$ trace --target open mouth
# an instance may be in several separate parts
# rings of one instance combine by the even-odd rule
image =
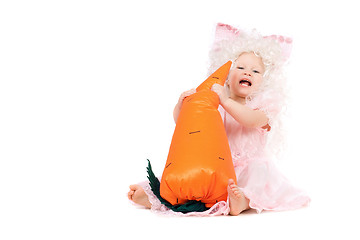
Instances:
[[[250,86],[253,84],[247,79],[241,79],[239,82],[240,85],[249,87]]]

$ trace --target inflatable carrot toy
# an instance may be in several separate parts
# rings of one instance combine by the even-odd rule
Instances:
[[[160,184],[160,193],[161,197],[171,204],[165,204],[174,210],[171,206],[180,206],[185,204],[186,208],[194,203],[201,203],[203,207],[202,210],[194,210],[191,206],[189,211],[203,211],[212,206],[219,201],[227,201],[227,185],[230,178],[236,180],[231,154],[225,130],[221,116],[218,111],[219,99],[216,93],[211,90],[212,85],[216,83],[224,85],[231,66],[231,60],[222,66],[197,87],[196,92],[184,99],[172,140],[167,160]],[[186,210],[179,210],[185,213]]]

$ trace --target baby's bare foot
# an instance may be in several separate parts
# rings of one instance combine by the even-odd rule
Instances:
[[[235,216],[240,214],[243,211],[249,209],[249,200],[247,199],[246,198],[243,193],[235,183],[233,179],[229,179],[228,188],[229,199],[230,211],[230,215],[231,215]]]
[[[149,201],[148,197],[142,187],[138,185],[130,185],[130,190],[128,193],[128,198],[134,202],[147,208],[151,208],[151,204]]]

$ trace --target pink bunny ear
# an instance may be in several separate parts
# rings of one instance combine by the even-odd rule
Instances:
[[[238,36],[240,33],[240,31],[234,27],[231,26],[227,24],[219,23],[218,23],[216,27],[215,36],[215,43],[220,42],[218,41],[224,40]]]
[[[217,23],[215,31],[215,37],[213,45],[213,47],[212,47],[214,51],[217,51],[221,50],[221,47],[219,47],[218,43],[224,40],[230,40],[240,35],[241,31],[240,31],[236,28],[231,26],[231,25],[221,23]]]
[[[230,25],[222,23],[218,23],[216,27],[215,33],[215,37],[214,46],[219,42],[223,40],[226,40],[231,39],[237,37],[242,33],[245,32]],[[271,38],[277,41],[280,45],[282,49],[282,53],[285,59],[289,58],[291,54],[292,44],[292,40],[291,38],[279,35],[272,35],[270,36],[264,36],[264,38]]]

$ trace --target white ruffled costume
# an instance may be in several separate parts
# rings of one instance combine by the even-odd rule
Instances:
[[[223,119],[231,151],[238,186],[248,200],[250,208],[254,209],[259,213],[264,210],[280,211],[300,208],[307,205],[311,200],[306,193],[292,185],[288,179],[279,171],[272,160],[272,155],[268,150],[267,140],[269,135],[268,129],[258,128],[247,128],[241,125],[229,114],[220,106],[219,111]],[[214,46],[210,55],[211,61],[210,72],[212,72],[229,59],[235,59],[242,51],[255,51],[260,54],[264,62],[268,67],[267,81],[264,87],[258,94],[253,96],[246,101],[246,105],[251,108],[263,111],[269,117],[269,125],[272,129],[269,131],[277,133],[279,129],[279,114],[281,109],[283,77],[279,76],[282,60],[280,59],[288,58],[291,47],[291,41],[282,37],[262,37],[256,34],[253,36],[225,24],[217,24],[216,35]],[[208,216],[225,215],[229,214],[230,210],[228,202],[223,201],[219,202],[205,212],[192,212],[184,214],[170,210],[160,203],[156,196],[152,193],[148,180],[139,184],[145,191],[152,205],[151,210],[157,212],[169,215],[186,216]],[[280,40],[280,45],[275,42]]]

